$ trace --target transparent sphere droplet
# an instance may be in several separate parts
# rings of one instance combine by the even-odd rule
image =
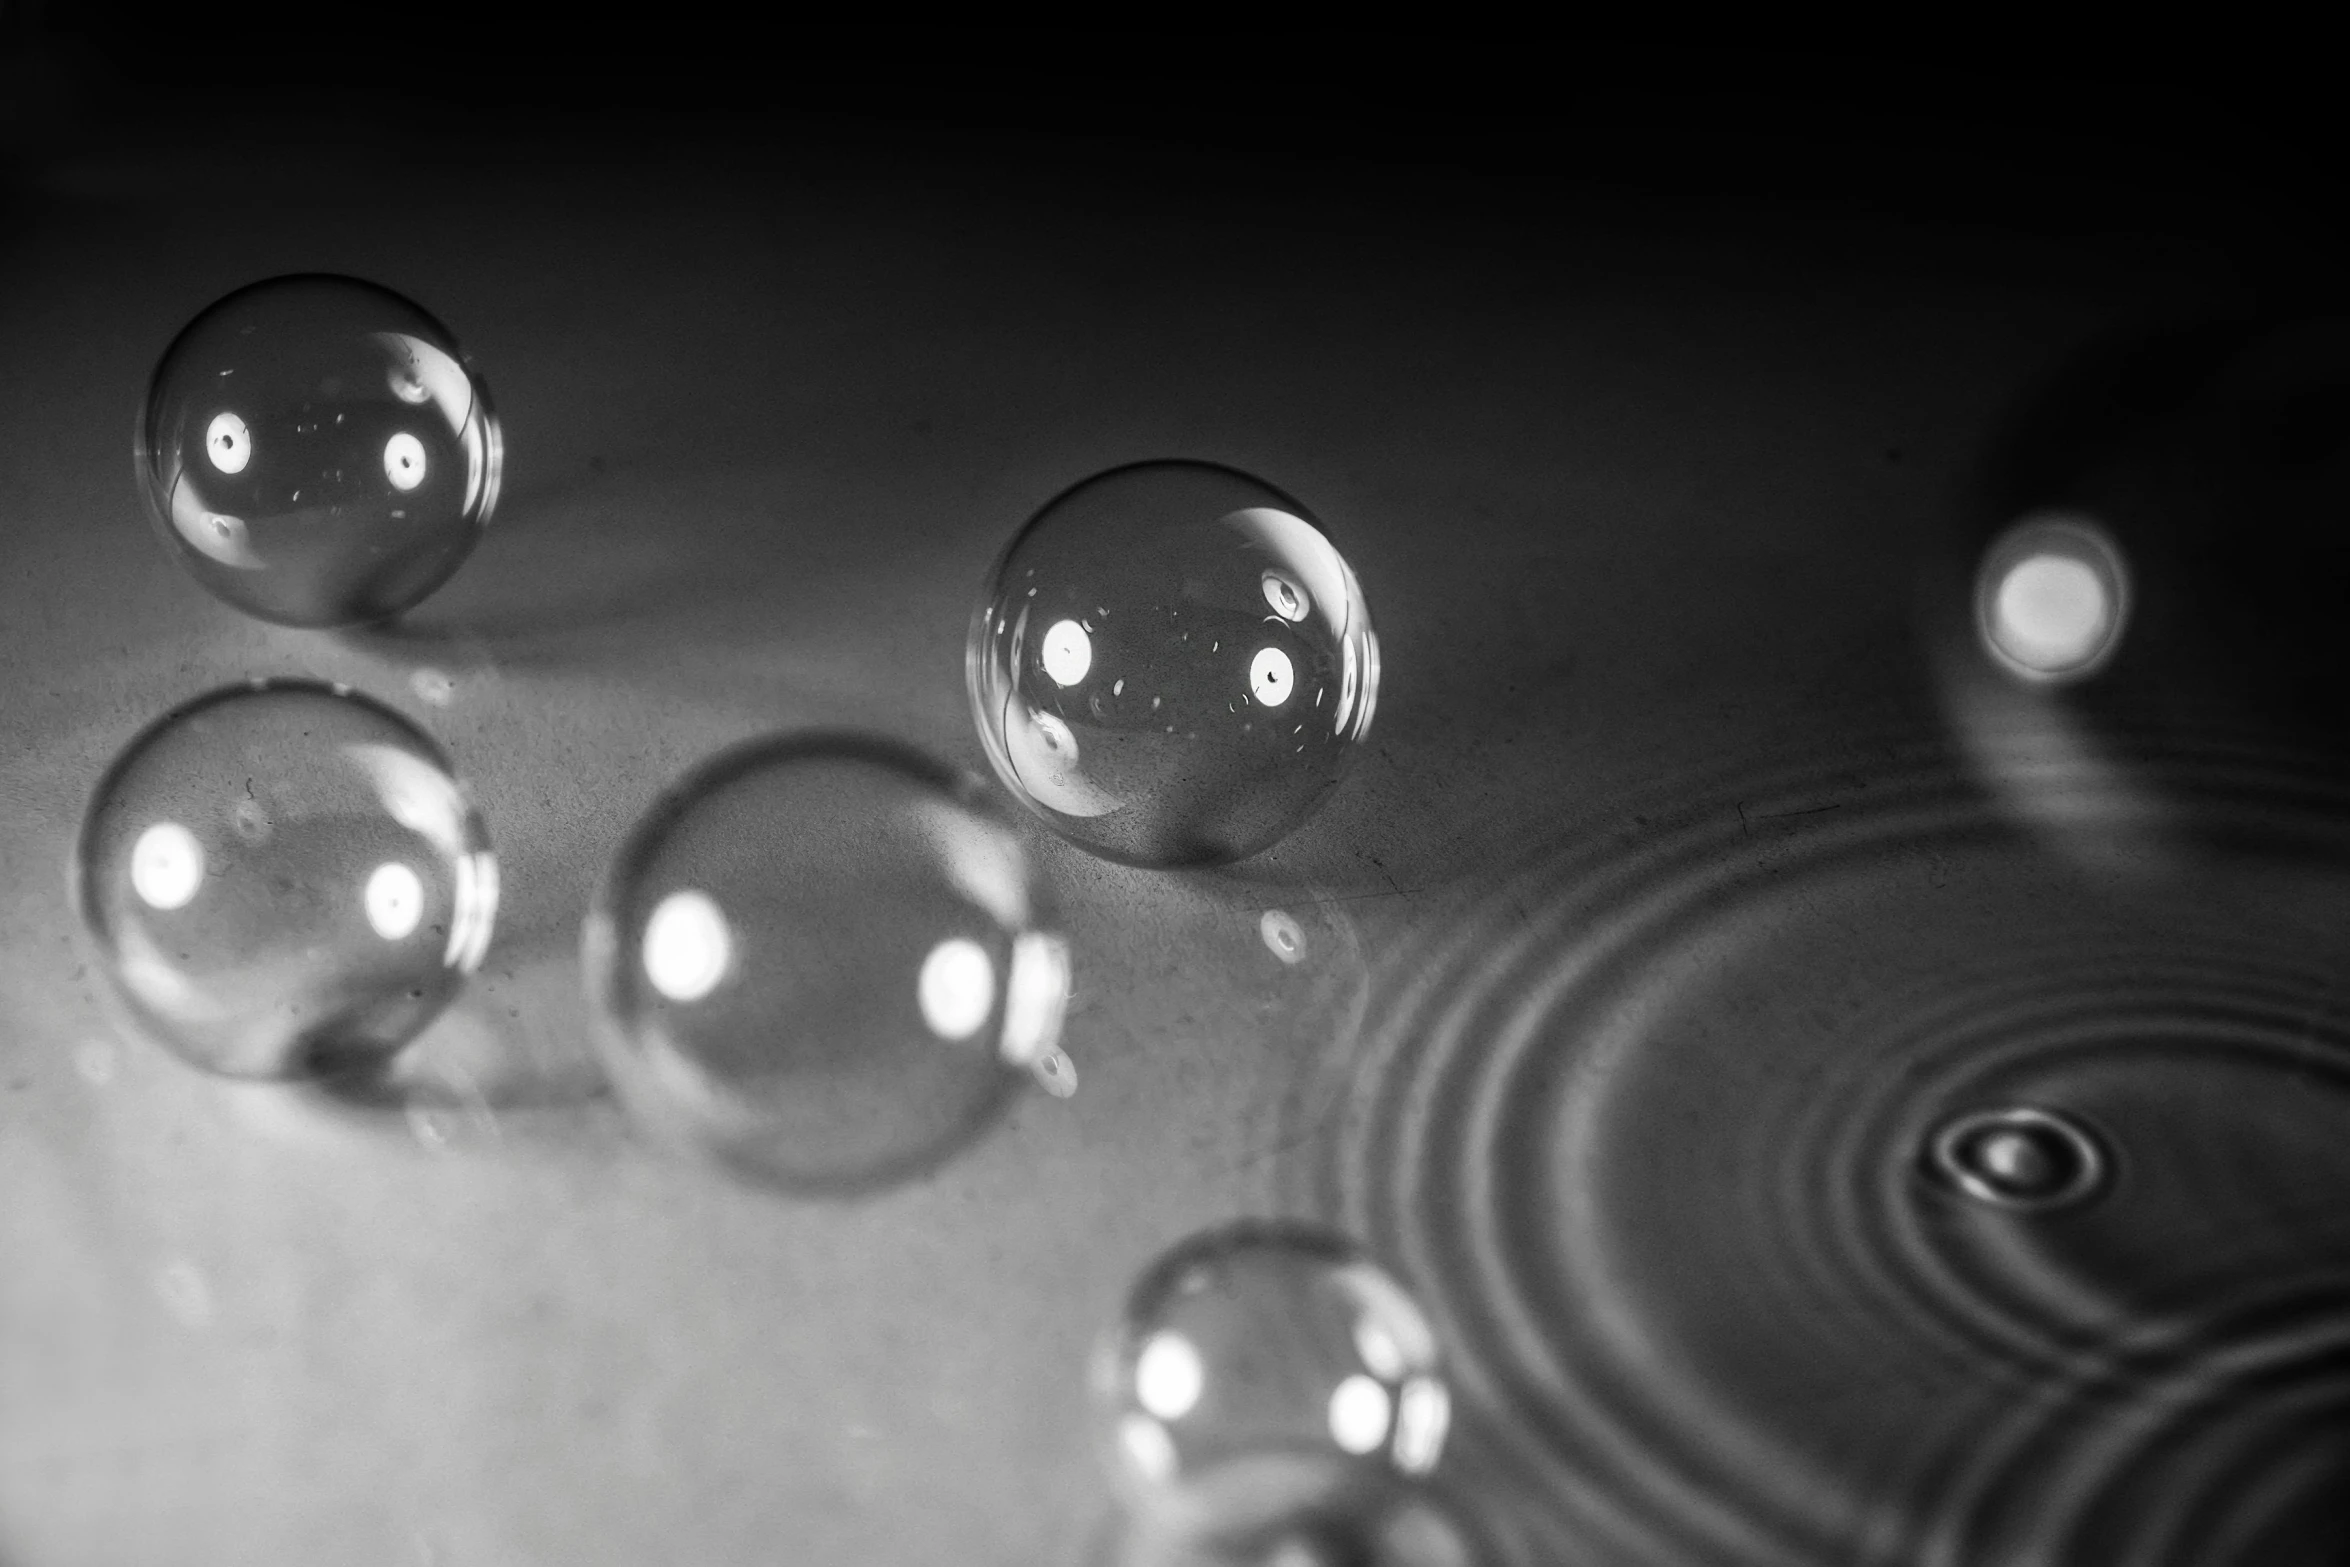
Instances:
[[[1164,460],[1115,469],[1083,482],[1045,506],[1012,541],[992,572],[972,623],[966,666],[975,723],[996,772],[1015,796],[1072,841],[1114,860],[1149,865],[1226,862],[1264,850],[1315,810],[1335,786],[1370,727],[1379,681],[1379,649],[1356,576],[1302,505],[1250,476],[1209,463]]]
[[[1311,1226],[1248,1221],[1212,1229],[1183,1242],[1153,1264],[1133,1287],[1122,1321],[1104,1337],[1095,1357],[1094,1392],[1107,1465],[1129,1507],[1189,1535],[1244,1533],[1381,1495],[1391,1481],[1428,1474],[1442,1454],[1451,1404],[1431,1326],[1405,1290],[1345,1237]]]
[[[2075,1204],[2095,1194],[2104,1184],[2108,1162],[2097,1138],[2077,1120],[2060,1113],[2030,1106],[1968,1112],[1946,1122],[1933,1136],[1928,1162],[1936,1175],[1970,1199],[2000,1208],[2035,1210]]]
[[[103,967],[137,1025],[190,1062],[229,1076],[271,1078],[370,1070],[386,1063],[450,1001],[485,954],[496,915],[499,877],[482,824],[440,748],[398,713],[348,689],[301,681],[266,681],[213,692],[171,712],[138,734],[97,785],[84,818],[75,861],[75,902]]]
[[[2105,665],[2121,643],[2129,606],[2128,576],[2121,552],[2104,531],[2083,517],[2044,515],[2025,520],[1998,538],[1987,551],[1977,581],[1977,621],[1985,650],[2012,675],[2030,683],[2060,683],[2083,679]]]
[[[1012,828],[988,808],[976,782],[896,743],[858,735],[818,734],[765,738],[716,756],[670,788],[622,843],[588,918],[583,939],[586,984],[606,1065],[634,1118],[661,1141],[712,1154],[753,1176],[796,1189],[851,1192],[914,1174],[943,1160],[982,1132],[1027,1077],[1062,1095],[1076,1080],[1057,1042],[1068,991],[1068,957],[1044,888]]]
[[[164,544],[208,591],[249,614],[286,625],[331,626],[383,620],[411,608],[445,583],[471,552],[495,509],[503,446],[485,385],[451,334],[418,305],[374,284],[343,277],[303,274],[248,285],[207,308],[169,345],[155,371],[138,421],[135,452],[138,485]]]

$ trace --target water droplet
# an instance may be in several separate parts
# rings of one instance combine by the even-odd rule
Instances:
[[[1303,961],[1305,954],[1305,939],[1296,919],[1285,911],[1271,908],[1262,914],[1259,923],[1261,937],[1267,949],[1284,964],[1295,965]]]
[[[1330,1506],[1362,1486],[1433,1466],[1444,1435],[1435,1335],[1407,1292],[1344,1237],[1313,1226],[1245,1220],[1197,1234],[1154,1261],[1134,1286],[1123,1321],[1104,1338],[1094,1377],[1108,1461],[1131,1507],[1209,1512],[1277,1476],[1297,1517]]]
[[[1158,865],[1236,860],[1268,847],[1322,804],[1367,730],[1371,695],[1336,712],[1299,703],[1313,746],[1303,748],[1251,719],[1257,708],[1287,706],[1300,682],[1376,679],[1368,612],[1353,571],[1297,503],[1249,476],[1206,463],[1159,461],[1113,470],[1076,486],[1039,511],[1011,542],[974,616],[966,663],[974,720],[998,776],[1017,798],[1076,844],[1125,863]],[[1151,710],[1175,709],[1154,723],[1112,701],[1129,678],[1146,678]],[[1227,632],[1241,657],[1219,658]]]
[[[446,328],[408,299],[356,279],[312,275],[271,279],[231,293],[202,312],[168,345],[154,373],[136,435],[140,487],[162,539],[205,590],[251,615],[283,624],[325,627],[381,620],[405,611],[437,589],[469,555],[495,509],[503,443],[484,388]],[[386,514],[395,503],[411,514],[397,524]],[[329,368],[372,365],[356,378]]]
[[[646,1131],[778,1184],[815,1190],[869,1189],[931,1166],[976,1138],[1029,1076],[1064,1095],[1076,1080],[1056,1042],[1068,985],[1067,947],[1054,932],[1047,889],[1009,825],[988,810],[975,782],[912,750],[867,736],[776,736],[715,756],[670,788],[623,841],[585,929],[585,961],[601,1051],[624,1102]]]
[[[129,744],[92,793],[76,854],[76,901],[107,975],[144,1030],[191,1063],[234,1077],[287,1077],[381,1067],[443,1009],[485,950],[497,907],[497,878],[481,823],[439,747],[398,714],[347,689],[283,680],[235,687],[200,698],[158,719]]]
[[[2081,1123],[2059,1113],[2028,1106],[1968,1112],[1945,1124],[1932,1138],[1929,1161],[1936,1172],[1974,1200],[2009,1209],[2039,1210],[2075,1203],[2098,1191],[2106,1175],[2106,1161],[2098,1141]]]

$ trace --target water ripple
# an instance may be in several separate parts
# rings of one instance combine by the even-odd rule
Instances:
[[[1292,1091],[1292,1113],[1315,1121],[1296,1201],[1357,1231],[1415,1283],[1455,1349],[1475,1460],[1507,1488],[1539,1499],[1557,1552],[1650,1562],[2039,1562],[2278,1560],[2325,1533],[2315,1487],[2350,1446],[2350,1288],[2350,1024],[2336,1014],[2350,880],[2350,790],[2241,747],[2159,757],[2164,798],[2193,816],[2195,854],[2131,875],[2011,824],[1959,752],[1898,735],[1865,745],[1866,770],[1748,766],[1617,802],[1520,856],[1510,875],[1463,879],[1421,949],[1388,954],[1360,1037],[1337,1041]],[[2012,1107],[2046,1110],[2084,1127],[2112,1162],[2097,1190],[2043,1211],[1984,1204],[1934,1174],[1932,1139],[1955,1116]],[[2135,798],[2108,770],[2042,776],[2082,820],[2129,820]]]

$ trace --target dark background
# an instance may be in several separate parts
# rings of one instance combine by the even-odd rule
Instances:
[[[596,19],[526,6],[469,7],[451,14],[312,7],[156,7],[13,0],[0,14],[10,64],[8,122],[19,149],[91,135],[210,131],[276,118],[392,124],[422,116],[486,136],[687,138],[717,143],[851,135],[902,154],[974,153],[1113,163],[1122,179],[1279,189],[1307,183],[1381,202],[1426,200],[1431,180],[1454,199],[1540,206],[1549,181],[1647,206],[1823,204],[1876,215],[1999,223],[2064,233],[2117,229],[2230,234],[2238,243],[2307,241],[2326,233],[2342,162],[2314,40],[2163,36],[2158,30],[1959,27],[1733,47],[1702,27],[1423,28],[1309,26],[1265,13],[1089,28],[945,24],[910,15],[862,26],[833,22],[752,28],[685,6]]]

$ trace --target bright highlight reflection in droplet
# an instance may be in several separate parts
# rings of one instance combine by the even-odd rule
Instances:
[[[2044,670],[2070,668],[2093,656],[2110,624],[2110,609],[2096,573],[2082,562],[2051,554],[2029,558],[2010,569],[1999,590],[1996,609],[2001,643],[2018,660]]]
[[[996,980],[993,965],[986,951],[974,941],[958,937],[940,941],[925,959],[918,981],[918,999],[925,1023],[938,1038],[952,1042],[970,1038],[986,1023],[994,1007]]]
[[[726,975],[732,959],[732,935],[724,915],[712,899],[697,890],[672,892],[658,905],[648,921],[642,943],[642,956],[646,976],[657,992],[673,1002],[694,1003],[707,997]]]
[[[1006,1060],[1019,1064],[1042,1067],[1053,1075],[1048,1084],[1062,1098],[1074,1091],[1073,1069],[1057,1048],[1070,986],[1070,961],[1066,943],[1050,933],[1029,930],[1015,939],[1007,991],[1001,1050]],[[1071,1081],[1065,1090],[1057,1085],[1062,1073],[1071,1073]]]
[[[234,412],[220,412],[208,423],[204,448],[213,465],[222,473],[232,475],[242,472],[249,462],[251,454],[250,434],[246,423]]]
[[[463,973],[473,973],[485,957],[492,936],[499,899],[499,873],[494,853],[483,850],[462,856],[455,862],[455,894],[448,942],[443,955],[444,964]]]
[[[387,479],[397,491],[412,491],[422,483],[426,474],[426,454],[421,442],[412,433],[402,432],[392,436],[385,446],[384,465]]]
[[[150,907],[166,911],[182,908],[193,899],[205,876],[204,851],[191,832],[179,823],[165,822],[153,824],[143,832],[133,848],[130,869],[134,892]]]
[[[1055,623],[1046,631],[1041,648],[1041,656],[1045,672],[1061,687],[1074,686],[1084,679],[1091,666],[1092,652],[1089,634],[1077,621],[1064,619]]]
[[[1435,1467],[1449,1429],[1450,1412],[1449,1395],[1442,1382],[1422,1375],[1406,1382],[1399,1393],[1395,1421],[1394,1459],[1398,1467],[1408,1474],[1425,1474]]]
[[[378,866],[370,876],[364,890],[364,905],[367,919],[377,935],[388,941],[400,940],[413,933],[423,917],[424,889],[415,871],[404,863],[387,862]]]
[[[1180,1333],[1162,1332],[1152,1337],[1139,1354],[1134,1369],[1135,1395],[1138,1403],[1152,1415],[1166,1422],[1180,1419],[1196,1406],[1204,1385],[1204,1369],[1198,1350]]]
[[[1977,586],[1979,631],[1987,650],[2013,674],[2037,684],[2078,679],[2099,669],[2119,644],[2127,607],[2127,582],[2120,553],[2100,529],[2086,522],[2065,517],[2028,521],[2009,532],[1987,553]]]
[[[1302,622],[1311,611],[1311,602],[1304,589],[1279,572],[1268,570],[1261,577],[1262,592],[1269,607],[1283,620],[1292,623]]]
[[[1288,700],[1294,688],[1294,669],[1291,659],[1282,649],[1267,647],[1258,651],[1251,663],[1250,678],[1251,694],[1262,706],[1280,707]]]
[[[1331,1394],[1328,1412],[1329,1431],[1334,1442],[1346,1453],[1359,1456],[1373,1452],[1386,1440],[1391,1420],[1391,1401],[1387,1389],[1373,1377],[1356,1372],[1342,1380]]]

